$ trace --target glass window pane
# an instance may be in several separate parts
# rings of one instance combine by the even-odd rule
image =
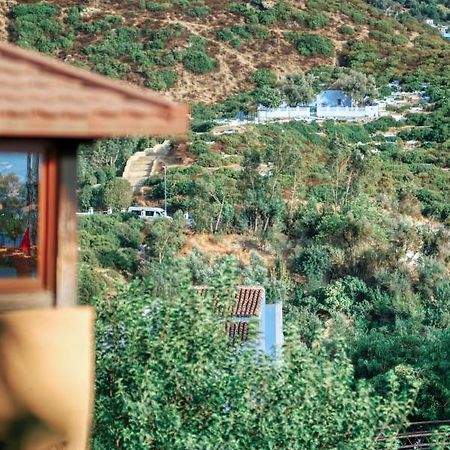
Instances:
[[[37,153],[0,152],[0,279],[12,279],[24,277],[36,277],[37,273],[38,241],[38,190],[41,154]]]

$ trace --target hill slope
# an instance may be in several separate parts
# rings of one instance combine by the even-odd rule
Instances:
[[[306,71],[319,66],[347,66],[373,73],[383,81],[418,68],[434,73],[450,57],[449,46],[441,37],[407,15],[402,15],[401,22],[360,0],[337,1],[311,0],[233,2],[222,0],[191,1],[187,0],[169,1],[130,0],[124,1],[93,0],[83,2],[55,0],[45,3],[26,1],[0,8],[2,19],[7,21],[9,40],[23,46],[37,49],[78,65],[85,66],[111,77],[120,78],[158,90],[166,90],[173,98],[191,101],[216,102],[253,87],[248,77],[259,68],[271,68],[278,76],[297,71]]]

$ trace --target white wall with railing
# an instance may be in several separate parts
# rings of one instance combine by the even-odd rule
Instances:
[[[379,116],[379,108],[378,104],[373,106],[359,107],[325,107],[317,106],[317,118],[330,119],[338,119],[342,118],[346,119],[369,118],[375,118]]]

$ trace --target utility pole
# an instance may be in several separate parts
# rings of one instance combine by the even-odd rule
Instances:
[[[167,167],[165,163],[164,163],[163,167],[164,173],[164,209],[165,217],[167,217]]]

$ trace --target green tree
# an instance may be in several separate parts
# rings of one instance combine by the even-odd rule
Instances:
[[[286,97],[290,106],[304,105],[310,103],[314,96],[313,83],[314,79],[310,76],[307,76],[303,73],[299,72],[299,73],[288,74],[280,84],[280,88]]]
[[[365,101],[369,101],[377,97],[377,91],[375,79],[372,75],[368,75],[351,69],[350,72],[342,74],[338,81],[338,83],[343,92],[344,92],[350,96],[353,104],[359,105]]]
[[[185,221],[182,214],[175,214],[173,220],[165,219],[154,220],[149,229],[145,242],[147,245],[147,255],[155,259],[160,263],[168,259],[175,259],[177,253],[182,247],[185,241],[185,237],[183,232],[185,227]]]
[[[132,199],[132,188],[128,180],[121,178],[117,177],[108,182],[104,187],[101,194],[103,208],[113,208],[113,210],[121,210],[126,208],[130,206]]]
[[[254,95],[256,103],[271,108],[276,108],[280,106],[283,101],[283,96],[279,89],[271,87],[267,85],[258,88],[254,91]]]
[[[347,205],[356,191],[362,176],[367,169],[368,162],[366,157],[359,148],[349,144],[340,136],[336,134],[330,138],[329,147],[329,159],[328,164],[332,181],[332,185],[334,200],[334,206],[336,210],[341,206]]]

